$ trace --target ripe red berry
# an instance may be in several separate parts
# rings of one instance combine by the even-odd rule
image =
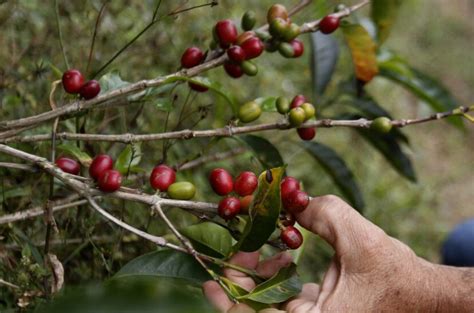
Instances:
[[[176,178],[176,174],[174,170],[168,166],[164,165],[157,165],[152,171],[149,180],[150,180],[150,184],[154,190],[167,191],[169,186],[175,182]]]
[[[231,20],[227,19],[226,20],[222,20],[216,23],[214,30],[220,45],[223,49],[228,47],[235,42],[238,36],[238,34],[237,29],[235,25]]]
[[[232,46],[227,50],[227,54],[230,60],[237,63],[240,63],[246,59],[246,56],[244,50],[239,46]]]
[[[79,92],[81,97],[87,100],[91,99],[95,97],[99,94],[101,89],[100,86],[99,82],[95,80],[91,80],[87,82],[81,87]]]
[[[234,217],[240,212],[241,206],[240,200],[234,197],[228,197],[223,199],[219,202],[218,209],[218,215],[223,218],[223,219],[228,220],[232,219]]]
[[[283,205],[285,209],[286,210],[291,213],[295,214],[304,211],[309,203],[309,198],[305,191],[298,190],[294,190],[286,197],[283,200]]]
[[[100,177],[98,181],[98,186],[101,191],[106,192],[113,192],[119,189],[121,185],[122,179],[121,173],[116,170],[106,170]]]
[[[219,195],[223,196],[228,194],[233,191],[233,180],[231,175],[224,169],[220,168],[216,168],[211,172],[209,177],[209,181],[213,190]]]
[[[299,182],[296,178],[288,176],[283,179],[280,186],[281,194],[281,199],[284,200],[292,191],[296,190],[300,190],[300,186]]]
[[[245,196],[253,194],[258,185],[258,181],[257,177],[254,173],[249,171],[245,171],[240,174],[236,179],[234,185],[234,189],[237,194],[241,196]]]
[[[111,157],[107,155],[103,154],[95,157],[92,162],[89,169],[89,173],[92,178],[97,181],[105,171],[109,170],[113,168],[113,161]]]
[[[227,74],[230,76],[234,78],[238,78],[242,76],[244,73],[239,64],[230,62],[226,62],[225,64],[224,62],[224,68]]]
[[[290,43],[292,47],[294,52],[293,57],[294,58],[300,57],[304,52],[304,45],[302,41],[295,39],[290,42]]]
[[[198,85],[198,84],[192,82],[188,82],[188,86],[195,91],[200,92],[204,92],[208,91],[208,87],[202,85]]]
[[[181,64],[183,68],[191,68],[198,65],[202,62],[204,58],[204,54],[200,48],[196,47],[191,47],[187,49],[186,49],[181,58]]]
[[[296,95],[292,100],[290,106],[291,109],[294,108],[301,106],[302,104],[306,102],[306,99],[304,95]]]
[[[320,21],[319,26],[319,30],[324,34],[329,34],[333,32],[339,27],[340,23],[340,21],[338,17],[331,15],[327,15],[329,16],[326,16]]]
[[[302,245],[303,241],[303,237],[301,233],[298,229],[293,226],[286,226],[281,232],[280,237],[283,243],[284,243],[291,249],[296,249],[300,247]]]
[[[247,60],[248,59],[252,59],[257,57],[261,55],[265,47],[264,46],[263,42],[257,37],[251,37],[241,44],[241,46],[245,54]]]
[[[74,94],[79,93],[80,90],[84,82],[84,78],[80,71],[75,69],[70,69],[65,72],[62,77],[62,83],[64,88],[67,93]]]
[[[64,172],[75,175],[78,175],[80,171],[80,164],[75,160],[65,157],[60,157],[55,162],[58,167]]]
[[[297,132],[299,136],[302,140],[309,141],[311,140],[315,137],[316,133],[316,128],[312,127],[314,128],[297,128]]]

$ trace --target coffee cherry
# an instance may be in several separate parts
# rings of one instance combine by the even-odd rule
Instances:
[[[296,249],[300,247],[302,245],[303,241],[303,237],[301,233],[298,229],[293,226],[287,226],[281,231],[280,238],[284,244],[285,243],[290,249]]]
[[[195,196],[196,190],[195,186],[192,183],[188,182],[175,182],[168,187],[167,193],[170,198],[180,200],[189,200],[193,198]]]
[[[283,200],[283,205],[286,211],[287,211],[294,214],[304,211],[309,203],[309,197],[306,192],[299,190],[295,190],[290,193]]]
[[[244,61],[246,58],[246,56],[244,50],[239,46],[232,46],[227,50],[227,54],[230,60],[236,63],[240,63]]]
[[[95,97],[99,94],[101,89],[100,86],[99,82],[95,80],[91,80],[87,82],[80,88],[80,96],[86,100],[87,100],[91,99]]]
[[[65,157],[59,157],[55,162],[58,167],[64,172],[75,175],[78,175],[80,171],[80,164],[75,160]]]
[[[389,133],[393,126],[390,119],[386,117],[379,117],[375,119],[374,119],[370,126],[371,129],[381,133]]]
[[[299,136],[302,140],[309,141],[313,139],[315,137],[316,133],[316,128],[312,127],[313,128],[297,128],[297,132]]]
[[[218,209],[218,215],[224,219],[229,220],[233,218],[239,213],[241,209],[241,205],[240,200],[234,197],[228,197],[223,199],[219,202]]]
[[[300,106],[307,101],[304,95],[296,95],[292,100],[290,106],[290,108],[295,108]]]
[[[243,43],[249,39],[253,37],[256,37],[256,33],[253,31],[246,31],[238,36],[236,41],[235,44],[240,46]]]
[[[241,210],[242,213],[248,213],[248,211],[253,200],[254,196],[253,195],[250,195],[240,198]]]
[[[245,53],[246,59],[252,59],[257,57],[261,55],[264,50],[264,45],[262,41],[257,37],[252,37],[247,40],[240,45],[244,51]]]
[[[281,114],[285,114],[289,112],[290,106],[288,99],[284,97],[278,97],[276,100],[276,105],[277,111]]]
[[[278,18],[282,18],[283,20],[287,20],[288,18],[288,13],[286,7],[280,4],[273,4],[269,9],[267,13],[267,22],[270,24],[274,19]]]
[[[297,127],[304,123],[306,116],[305,112],[302,108],[298,107],[291,109],[288,116],[290,125],[294,127]]]
[[[95,157],[92,162],[89,169],[89,173],[92,178],[97,181],[105,171],[110,170],[113,168],[113,161],[111,157],[107,155],[103,154]]]
[[[284,37],[285,32],[287,32],[290,26],[290,25],[287,20],[280,18],[274,18],[269,24],[269,32],[272,36],[276,38],[280,38]]]
[[[296,58],[300,57],[304,52],[304,45],[302,41],[295,39],[290,42],[290,43],[293,49],[294,53],[293,57]]]
[[[324,34],[329,34],[333,32],[339,27],[340,23],[340,21],[338,17],[331,15],[327,15],[329,16],[326,16],[320,21],[319,26],[319,30]]]
[[[154,190],[167,191],[169,186],[175,182],[176,178],[176,174],[174,170],[170,167],[165,165],[157,165],[152,171],[149,180],[150,180],[150,184]]]
[[[241,63],[241,68],[244,73],[249,76],[254,76],[258,74],[258,68],[256,64],[249,60],[248,60]]]
[[[288,25],[288,26],[283,32],[281,37],[283,38],[281,39],[287,42],[290,42],[296,38],[300,33],[301,32],[300,28],[297,24],[293,23],[292,23]]]
[[[228,194],[233,191],[233,180],[231,175],[224,169],[220,168],[216,168],[211,172],[209,177],[209,181],[213,190],[219,195],[223,196]]]
[[[268,31],[262,30],[256,30],[255,33],[256,37],[260,38],[262,41],[266,41],[270,40],[272,36],[270,35]]]
[[[281,42],[278,46],[278,50],[281,55],[286,58],[290,58],[294,57],[294,50],[291,44],[290,44],[286,42]]]
[[[259,104],[255,101],[249,101],[242,105],[239,109],[238,116],[240,121],[244,123],[248,123],[253,121],[259,118],[262,113],[262,110]]]
[[[193,90],[199,92],[204,92],[208,91],[209,88],[205,86],[197,84],[192,82],[188,82],[188,86]]]
[[[186,49],[181,58],[181,66],[184,68],[191,68],[198,65],[202,62],[204,58],[204,54],[202,50],[200,48],[196,47],[191,47]]]
[[[98,181],[98,186],[101,191],[106,192],[113,192],[119,189],[121,185],[122,181],[122,177],[120,173],[116,170],[106,170],[100,177]]]
[[[283,179],[280,185],[280,189],[281,197],[282,200],[288,197],[288,195],[292,192],[296,190],[300,190],[300,185],[299,181],[296,178],[289,176]]]
[[[313,105],[309,103],[305,102],[299,107],[302,108],[305,112],[306,120],[307,120],[315,116],[315,109]]]
[[[234,78],[238,78],[242,76],[244,74],[242,69],[240,65],[236,63],[230,62],[226,62],[223,67],[228,75]]]
[[[72,94],[78,94],[84,82],[84,78],[80,71],[75,69],[71,69],[64,72],[64,73],[62,77],[62,83],[64,88],[66,92]]]
[[[295,216],[291,213],[287,212],[282,215],[280,215],[280,221],[282,225],[287,226],[291,226],[295,225],[296,221]]]
[[[252,172],[248,171],[243,171],[236,179],[234,185],[234,189],[236,193],[240,196],[245,196],[253,194],[258,185],[258,180],[256,175]]]
[[[255,12],[250,10],[251,11],[246,11],[242,17],[241,24],[241,26],[244,31],[248,31],[252,29],[255,25],[256,21],[256,16]]]
[[[235,25],[231,20],[228,19],[217,22],[214,29],[219,43],[221,47],[225,49],[235,42],[238,36],[238,34],[237,29]]]

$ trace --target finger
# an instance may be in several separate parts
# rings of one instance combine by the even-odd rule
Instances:
[[[316,307],[320,309],[326,300],[333,292],[336,287],[339,277],[340,273],[340,269],[338,267],[338,263],[334,259],[330,265],[329,270],[325,273],[317,301]]]
[[[225,313],[256,313],[256,311],[250,307],[245,304],[241,303],[235,305],[228,311]]]
[[[216,309],[220,312],[227,312],[233,305],[232,301],[228,297],[224,291],[217,282],[213,281],[206,281],[203,285],[203,291],[205,296]]]
[[[259,251],[250,253],[244,252],[239,252],[234,255],[229,261],[230,263],[249,269],[254,269],[257,267],[259,259]],[[228,268],[224,268],[224,275],[232,281],[239,285],[243,288],[247,290],[251,290],[255,287],[255,283],[252,278],[248,277],[246,274],[236,270]]]
[[[272,256],[272,257],[261,262],[257,266],[256,270],[259,275],[264,278],[269,278],[276,274],[281,268],[286,267],[291,264],[292,260],[292,256],[287,252],[283,252]]]
[[[283,309],[284,309],[288,312],[307,312],[302,308],[309,308],[315,305],[318,298],[320,292],[320,288],[318,284],[312,283],[304,284],[301,293],[297,297],[293,298],[283,305]]]

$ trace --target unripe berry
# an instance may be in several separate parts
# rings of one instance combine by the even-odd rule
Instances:
[[[227,54],[230,60],[236,63],[240,63],[244,61],[246,58],[245,51],[240,46],[234,45],[227,50]]]
[[[75,175],[78,175],[80,171],[80,164],[75,160],[65,157],[60,157],[55,162],[58,167],[64,172]]]
[[[299,107],[302,108],[305,112],[306,120],[307,120],[315,116],[315,109],[313,105],[309,103],[305,102]]]
[[[253,31],[246,31],[238,36],[236,41],[235,44],[240,46],[243,43],[249,39],[253,37],[256,37],[256,33]]]
[[[304,211],[309,203],[309,197],[306,192],[299,190],[295,190],[288,194],[288,196],[283,199],[283,205],[286,211],[287,211],[294,214]]]
[[[97,181],[105,171],[110,170],[113,168],[113,161],[111,157],[107,155],[103,154],[95,157],[92,162],[89,169],[89,173],[92,178]]]
[[[244,73],[249,76],[254,76],[258,74],[258,68],[256,64],[249,60],[248,60],[241,63],[241,68]]]
[[[276,18],[270,22],[269,25],[269,33],[274,37],[279,39],[283,37],[284,37],[285,32],[287,32],[290,26],[290,24],[285,20],[281,18]]]
[[[208,87],[191,82],[188,82],[188,86],[193,90],[199,92],[204,92],[208,91]]]
[[[293,108],[301,106],[302,104],[306,102],[306,99],[304,95],[296,95],[292,100],[290,106],[290,108]]]
[[[304,52],[304,45],[302,41],[295,39],[290,42],[290,43],[293,49],[294,53],[293,57],[296,58],[300,57]]]
[[[223,49],[228,47],[235,42],[238,36],[238,34],[237,29],[235,25],[231,20],[227,19],[226,20],[222,20],[216,23],[214,30],[217,37],[220,45]]]
[[[244,31],[248,31],[252,29],[255,25],[256,21],[256,15],[254,11],[248,10],[250,11],[246,11],[242,17],[241,24],[241,26]]]
[[[80,71],[75,69],[70,69],[65,72],[62,77],[62,83],[64,88],[66,92],[72,94],[78,94],[84,82],[84,78]]]
[[[298,107],[291,109],[288,116],[290,125],[294,127],[297,127],[304,123],[306,116],[305,112],[301,107]]]
[[[249,101],[242,105],[239,109],[238,116],[240,121],[244,123],[249,123],[259,118],[262,112],[262,110],[259,104],[255,101]]]
[[[287,98],[285,97],[278,97],[276,100],[276,105],[277,111],[281,114],[287,114],[290,108],[290,104]]]
[[[286,226],[281,232],[280,237],[283,243],[284,243],[291,249],[296,249],[300,247],[302,245],[303,241],[303,237],[301,233],[298,229],[293,226]]]
[[[280,186],[281,200],[285,199],[290,193],[296,190],[300,190],[300,185],[299,181],[296,178],[289,176],[283,179]]]
[[[189,200],[193,198],[196,192],[196,188],[195,187],[192,183],[188,182],[175,182],[168,187],[167,193],[170,198],[180,200]]]
[[[293,23],[292,23],[290,24],[289,24],[282,34],[282,40],[289,42],[293,40],[299,35],[301,31],[299,26],[297,24]]]
[[[234,78],[238,78],[242,76],[244,74],[242,68],[241,70],[241,66],[239,64],[230,62],[225,62],[223,68],[224,66],[224,69],[228,75]]]
[[[244,51],[245,53],[246,59],[252,59],[257,57],[261,55],[264,50],[264,45],[260,38],[256,37],[251,37],[240,45]]]
[[[329,16],[326,16],[320,21],[319,26],[319,30],[324,34],[329,34],[333,32],[339,27],[340,23],[340,21],[338,17],[331,15],[327,15]]]
[[[381,133],[389,133],[393,126],[390,119],[386,117],[379,117],[375,119],[374,119],[370,126],[371,129]]]
[[[299,136],[302,140],[309,141],[313,139],[315,137],[316,133],[316,128],[314,127],[310,128],[297,128],[297,132]]]
[[[209,181],[213,190],[219,195],[223,196],[228,194],[233,191],[233,180],[231,175],[224,169],[220,168],[216,168],[211,172],[209,177]]]
[[[111,169],[104,172],[100,177],[98,181],[98,186],[101,191],[106,192],[113,192],[119,189],[121,185],[122,181],[122,177],[120,173],[116,170]]]
[[[282,215],[280,215],[280,221],[282,225],[287,226],[291,226],[295,225],[296,221],[295,216],[291,213],[287,212]]]
[[[87,100],[91,99],[95,97],[99,94],[101,89],[100,86],[99,82],[95,80],[91,80],[87,82],[81,87],[79,92],[81,97]]]
[[[254,196],[253,195],[250,195],[240,198],[241,210],[242,213],[248,213],[248,211],[253,200]]]
[[[176,174],[174,170],[170,167],[165,165],[157,165],[152,171],[149,180],[150,180],[150,184],[154,190],[167,191],[169,186],[175,182],[176,178]]]
[[[278,46],[278,50],[281,55],[286,58],[293,58],[295,53],[293,48],[292,45],[286,42],[281,42]]]
[[[267,21],[269,24],[276,18],[282,18],[283,20],[287,20],[288,18],[288,13],[286,7],[280,4],[273,4],[269,9],[267,13]]]
[[[233,218],[239,213],[241,209],[241,205],[240,200],[234,197],[228,197],[223,199],[219,202],[218,209],[218,215],[224,219],[229,220]]]
[[[245,196],[253,194],[258,185],[258,179],[256,175],[252,172],[248,171],[243,171],[235,180],[234,185],[234,189],[236,193],[240,196]]]
[[[181,58],[181,66],[184,68],[191,68],[198,65],[202,62],[204,58],[204,54],[200,48],[196,47],[191,47],[187,49],[186,49]]]

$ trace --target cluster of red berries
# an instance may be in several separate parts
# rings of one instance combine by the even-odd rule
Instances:
[[[296,95],[290,103],[287,98],[283,97],[277,98],[276,103],[277,111],[281,114],[288,115],[288,119],[291,126],[297,127],[310,119],[315,117],[316,112],[314,107],[311,103],[307,102],[306,98],[302,95]],[[300,127],[302,128],[297,128],[297,132],[300,138],[307,141],[311,140],[315,137],[316,133],[316,128],[313,127],[307,128]]]
[[[152,188],[161,192],[166,192],[170,198],[182,200],[189,200],[193,198],[196,191],[195,187],[192,183],[184,181],[182,182],[176,182],[176,171],[172,168],[166,165],[162,164],[161,165],[155,166],[150,175],[149,181]]]
[[[62,77],[62,83],[64,88],[67,93],[73,94],[77,94],[79,93],[81,97],[87,100],[91,99],[95,97],[99,94],[101,89],[99,82],[95,80],[91,80],[84,83],[84,78],[82,74],[79,70],[75,69],[72,69],[65,71]]]

